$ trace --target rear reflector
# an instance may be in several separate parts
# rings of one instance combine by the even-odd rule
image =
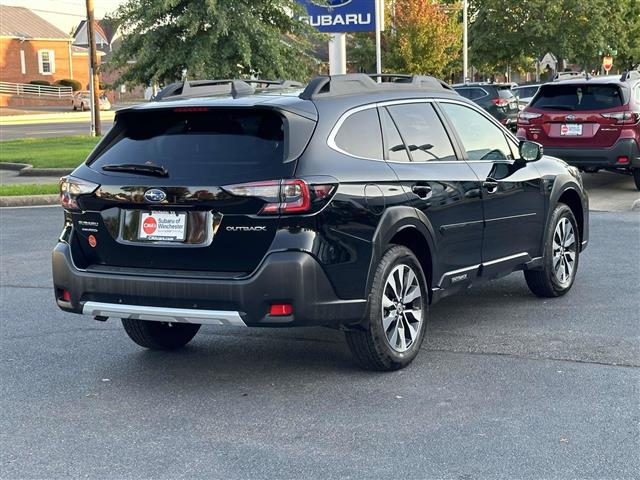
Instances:
[[[66,302],[70,302],[70,294],[67,290],[63,290],[62,293],[62,300]]]
[[[293,310],[291,304],[272,304],[270,308],[270,313],[268,313],[272,316],[286,316],[291,315]]]
[[[620,164],[628,164],[629,162],[629,158],[626,156],[619,156],[617,159],[617,163]]]

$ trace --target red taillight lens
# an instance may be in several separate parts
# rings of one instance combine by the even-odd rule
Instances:
[[[634,125],[640,122],[640,112],[614,112],[612,113],[602,113],[601,116],[605,118],[610,119],[616,120],[616,124],[625,125]]]
[[[530,123],[530,120],[539,118],[543,115],[542,114],[522,111],[518,113],[518,115],[517,120],[522,124],[526,124]]]
[[[221,187],[232,195],[258,198],[266,202],[259,214],[281,214],[304,213],[312,210],[312,203],[327,200],[333,192],[336,186],[332,184],[310,185],[302,179],[288,179],[232,185]]]
[[[92,194],[100,185],[70,176],[61,177],[59,184],[60,190],[60,202],[63,207],[68,210],[79,210],[77,199],[80,195]]]
[[[70,300],[71,300],[69,291],[65,290],[62,290],[62,300],[66,302],[70,302]]]
[[[493,103],[497,106],[502,107],[506,107],[509,103],[508,101],[502,98],[496,98],[492,99],[492,103]]]
[[[293,309],[291,304],[271,304],[269,315],[274,316],[287,316],[292,314]]]
[[[621,156],[617,157],[617,163],[620,164],[628,164],[629,162],[629,157],[627,156]]]

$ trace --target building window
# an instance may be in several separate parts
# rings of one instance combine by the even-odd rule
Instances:
[[[38,53],[39,73],[43,75],[52,75],[55,71],[55,58],[53,50],[39,50]]]
[[[20,50],[20,56],[21,72],[23,75],[26,74],[26,68],[25,55],[24,50]]]

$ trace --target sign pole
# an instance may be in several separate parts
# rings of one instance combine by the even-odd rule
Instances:
[[[376,57],[376,74],[380,75],[382,72],[381,45],[381,28],[382,30],[381,15],[383,19],[384,11],[382,5],[383,0],[375,0],[375,35]],[[380,83],[382,79],[379,77],[377,77],[377,82]]]
[[[468,0],[463,0],[463,83],[466,83],[468,80]]]
[[[332,33],[329,43],[328,54],[329,52],[329,74],[331,75],[346,74],[346,33]]]

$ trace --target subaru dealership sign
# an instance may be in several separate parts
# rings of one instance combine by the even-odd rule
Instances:
[[[375,0],[299,0],[297,1],[306,7],[307,15],[302,18],[321,32],[328,33],[350,32],[375,31]]]

